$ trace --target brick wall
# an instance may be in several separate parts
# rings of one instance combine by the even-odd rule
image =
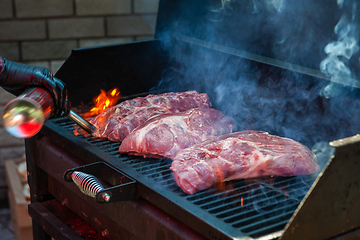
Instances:
[[[48,67],[54,74],[74,48],[113,44],[153,38],[156,21],[156,15],[159,0],[52,0],[0,0],[0,56],[10,60],[28,64]],[[0,119],[0,199],[6,198],[7,185],[6,186],[3,162],[7,159],[12,159],[20,157],[24,154],[24,141],[13,137],[6,132]],[[0,88],[0,111],[9,100],[14,97]]]

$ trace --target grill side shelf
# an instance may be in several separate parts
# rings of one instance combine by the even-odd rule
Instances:
[[[356,135],[351,137],[330,142],[331,146],[336,147],[335,153],[319,175],[312,187],[296,210],[297,214],[293,216],[287,225],[284,234],[281,239],[283,240],[314,239],[357,239],[360,227],[360,211],[359,172],[358,167],[360,163],[359,157],[360,153],[360,135]]]

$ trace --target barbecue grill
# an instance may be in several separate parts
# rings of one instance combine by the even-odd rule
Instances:
[[[335,26],[343,14],[348,14],[350,6],[345,3],[340,7],[336,1],[271,1],[262,3],[255,1],[215,1],[165,0],[160,2],[155,36],[153,40],[74,50],[55,76],[67,83],[71,105],[79,111],[87,111],[93,98],[102,89],[120,88],[122,100],[169,91],[195,90],[208,93],[212,106],[237,120],[239,130],[261,130],[298,140],[316,152],[323,168],[320,173],[308,176],[288,177],[273,176],[224,182],[189,196],[177,186],[170,169],[170,159],[154,159],[120,154],[118,150],[121,143],[74,134],[77,126],[66,118],[49,119],[35,137],[25,140],[31,198],[29,213],[33,220],[34,239],[146,239],[353,239],[360,235],[360,202],[358,168],[360,151],[358,114],[360,82],[356,78],[358,67],[352,75],[335,78],[318,70],[320,62],[327,56],[322,50],[331,41],[336,41]],[[86,184],[75,185],[71,178],[71,173],[89,174],[107,197],[92,197],[81,192]],[[324,97],[324,90],[339,89]],[[349,60],[350,68],[355,63]]]

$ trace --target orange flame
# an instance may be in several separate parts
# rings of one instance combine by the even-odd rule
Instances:
[[[117,103],[121,96],[120,91],[116,88],[112,89],[107,92],[101,89],[101,93],[96,97],[93,100],[93,101],[95,105],[90,111],[84,114],[84,118],[86,118],[94,116],[99,114],[105,110],[117,104]],[[89,134],[79,127],[73,130],[74,135],[81,135],[88,136]]]
[[[89,112],[85,113],[84,117],[90,117],[96,115],[97,115],[108,108],[112,107],[113,106],[117,103],[121,96],[120,91],[116,88],[115,88],[111,90],[107,92],[106,92],[103,90],[101,90],[101,93],[94,99],[95,107],[92,108]]]

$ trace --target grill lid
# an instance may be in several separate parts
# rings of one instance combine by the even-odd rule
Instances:
[[[327,44],[333,41],[337,41],[337,37],[334,31],[336,25],[344,14],[351,18],[351,11],[357,11],[356,16],[360,16],[360,8],[353,9],[352,1],[346,1],[340,7],[336,1],[319,0],[315,1],[309,0],[298,1],[294,0],[280,1],[264,1],[216,0],[199,0],[195,2],[190,0],[177,0],[159,2],[158,14],[155,38],[167,38],[177,35],[183,35],[228,47],[295,64],[319,70],[319,64],[326,56],[324,49]]]

